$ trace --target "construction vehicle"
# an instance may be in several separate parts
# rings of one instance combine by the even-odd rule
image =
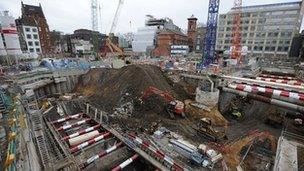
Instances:
[[[124,0],[119,0],[117,8],[112,22],[111,28],[109,34],[109,35],[105,41],[103,47],[101,49],[101,55],[102,57],[106,57],[109,50],[113,54],[118,53],[117,57],[124,59],[125,57],[125,55],[122,49],[117,46],[117,45],[113,43],[114,35],[115,30],[117,25],[119,16],[121,11],[121,8],[124,2]]]
[[[146,105],[145,104],[148,98],[152,95],[157,95],[163,98],[163,99],[166,103],[165,111],[169,114],[172,119],[175,118],[174,115],[178,115],[184,117],[185,117],[185,112],[184,114],[185,108],[185,104],[181,101],[177,100],[168,92],[157,89],[156,87],[150,86],[150,87],[146,89],[140,99],[142,105]]]
[[[227,137],[225,131],[218,130],[214,128],[213,124],[210,118],[202,118],[198,124],[198,128],[197,131],[202,134],[209,138],[213,141],[217,142],[219,140],[227,139]]]

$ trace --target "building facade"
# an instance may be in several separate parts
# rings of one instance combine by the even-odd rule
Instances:
[[[188,36],[179,31],[167,29],[164,29],[159,32],[157,36],[157,41],[156,48],[152,51],[152,55],[155,56],[171,56],[171,47],[174,45],[182,45],[187,46],[188,44]]]
[[[152,50],[156,47],[158,39],[158,33],[159,33],[163,30],[170,30],[174,31],[181,32],[181,30],[178,26],[174,24],[172,19],[168,18],[162,18],[158,19],[150,15],[145,16],[147,17],[145,23],[145,27],[139,28],[137,32],[136,34],[135,32],[134,38],[132,42],[132,47],[134,52],[144,53]]]
[[[206,38],[207,27],[205,26],[201,26],[197,27],[196,31],[195,44],[194,49],[196,50],[193,50],[197,53],[203,53],[205,45],[205,36]]]
[[[189,44],[188,42],[190,51],[191,52],[195,50],[196,37],[197,25],[197,21],[198,19],[193,15],[189,18],[188,19],[188,28],[187,33]]]
[[[262,5],[241,7],[242,14],[241,18],[242,30],[242,35],[241,46],[248,46],[248,53],[254,56],[268,57],[276,56],[287,57],[290,49],[291,44],[291,40],[294,35],[300,32],[301,23],[302,21],[304,8],[302,2],[293,2],[289,3],[285,3]],[[233,8],[226,14],[221,14],[219,17],[219,22],[218,26],[217,35],[216,50],[229,50],[232,45],[232,40],[233,16],[236,10],[237,9]]]
[[[38,42],[34,39],[32,40],[29,38],[27,38],[27,34],[31,34],[34,35],[38,32],[39,42],[39,46],[34,46],[36,52],[37,48],[41,48],[39,53],[41,53],[48,54],[53,53],[53,44],[51,39],[49,27],[46,19],[43,12],[41,5],[37,6],[23,4],[23,2],[21,2],[21,6],[22,16],[15,22],[18,23],[18,27],[22,29],[22,31],[27,30],[25,29],[30,29],[30,31],[28,32],[23,32],[24,38],[26,42],[26,39],[29,39],[29,41],[33,41]],[[31,47],[27,47],[27,48],[31,53]],[[33,30],[37,29],[37,32],[33,32]],[[28,42],[25,43],[28,45]]]
[[[19,38],[15,22],[15,19],[11,16],[10,16],[8,11],[4,11],[0,13],[0,56],[5,55],[21,55],[22,53],[20,46]]]
[[[32,53],[37,53],[37,54],[41,53],[41,47],[39,35],[38,30],[38,28],[34,26],[22,26],[22,30],[24,34],[24,39],[26,44],[27,52]]]

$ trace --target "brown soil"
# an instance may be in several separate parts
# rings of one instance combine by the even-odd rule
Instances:
[[[121,100],[126,96],[126,93],[130,94],[130,98],[133,99],[141,97],[142,93],[150,86],[153,86],[161,90],[170,92],[174,97],[180,100],[183,100],[189,97],[186,91],[182,87],[175,84],[163,75],[162,71],[158,67],[150,65],[129,65],[131,66],[124,67],[120,69],[95,69],[91,70],[80,78],[80,82],[76,88],[76,92],[80,93],[89,98],[89,100],[105,110],[110,112],[113,111],[113,108],[120,104]]]
[[[215,107],[209,112],[205,110],[194,107],[189,103],[194,102],[190,100],[186,100],[185,102],[186,108],[186,112],[188,116],[195,120],[199,120],[205,117],[207,117],[211,119],[212,123],[214,123],[214,126],[227,126],[228,122],[218,110],[218,108],[217,106]]]

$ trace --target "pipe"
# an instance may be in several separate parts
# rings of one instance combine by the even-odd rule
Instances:
[[[137,159],[140,157],[138,156],[140,155],[136,154],[134,155],[130,158],[125,161],[116,167],[111,170],[112,171],[120,171],[124,168],[132,163]]]
[[[303,86],[299,86],[284,84],[280,83],[268,82],[259,80],[244,78],[239,77],[225,76],[218,76],[221,78],[234,81],[240,82],[251,83],[255,84],[268,86],[278,88],[287,90],[300,92],[304,92],[304,88]]]
[[[91,157],[85,162],[81,168],[83,169],[92,163],[96,160],[105,156],[109,154],[123,146],[123,143],[121,142],[111,147],[106,150],[101,152],[98,154]]]
[[[80,135],[82,135],[89,132],[93,131],[101,127],[101,125],[99,124],[97,125],[96,125],[92,127],[90,127],[86,129],[79,131],[70,135],[66,136],[62,138],[62,141],[67,141],[69,139],[76,137]]]
[[[51,121],[52,124],[57,123],[59,123],[72,119],[80,118],[83,114],[84,113],[81,113],[77,114],[65,117],[66,118],[62,118],[54,121]]]
[[[152,146],[150,144],[148,141],[144,141],[135,135],[130,133],[129,135],[128,133],[128,137],[142,148],[144,148],[144,150],[148,150],[153,153],[156,157],[163,161],[164,161],[169,164],[170,168],[175,170],[178,171],[188,171],[188,169],[177,163],[169,156],[167,155],[163,152],[159,150],[158,150]]]
[[[274,98],[280,100],[287,101],[291,103],[296,103],[302,105],[303,105],[304,99],[304,94],[302,93],[298,93],[281,90],[279,90],[271,88],[267,88],[256,86],[252,86],[244,84],[229,84],[228,87],[236,90],[243,91],[256,94]]]
[[[68,141],[70,145],[71,146],[75,146],[84,142],[85,141],[87,141],[95,137],[100,135],[98,130],[96,130],[91,132],[75,137],[68,140]]]
[[[59,131],[68,130],[68,129],[76,127],[86,123],[90,121],[91,120],[89,117],[88,119],[82,120],[77,122],[73,124],[65,125],[58,128],[57,131]]]
[[[294,80],[298,81],[303,82],[303,81],[294,77],[282,76],[272,75],[264,74],[260,74],[259,77],[268,78],[280,79],[289,80]]]
[[[169,142],[174,145],[175,145],[184,150],[191,154],[192,152],[193,154],[194,150],[182,143],[173,139],[170,139]]]
[[[74,153],[84,148],[97,142],[101,140],[102,140],[110,135],[110,132],[105,132],[107,133],[102,134],[97,137],[85,142],[81,144],[76,146],[76,147],[71,148],[70,151],[72,153]]]
[[[303,83],[296,80],[289,80],[279,79],[269,78],[257,77],[254,79],[258,80],[270,82],[280,83],[284,84],[293,85],[300,86],[304,86],[304,85]]]
[[[304,107],[290,103],[266,97],[259,95],[258,95],[251,93],[240,91],[224,87],[219,87],[219,89],[225,92],[231,93],[246,97],[263,102],[271,104],[288,109],[300,112],[304,112]]]

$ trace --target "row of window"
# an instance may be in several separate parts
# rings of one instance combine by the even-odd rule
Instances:
[[[33,48],[29,48],[29,50],[31,53],[35,52],[35,49]],[[40,53],[40,48],[36,48],[36,52],[39,53]]]
[[[241,14],[241,18],[248,18],[253,17],[251,18],[258,17],[275,16],[289,15],[293,15],[298,14],[298,10],[291,10],[289,11],[279,11],[267,12],[263,12],[257,13],[259,12],[252,13],[246,12],[248,13],[243,13]],[[232,15],[231,14],[228,18],[227,15],[220,15],[221,20],[222,19],[231,18],[234,16]]]
[[[264,44],[264,41],[266,45],[271,45],[269,44],[276,45],[277,43],[277,42],[281,45],[290,45],[291,41],[289,40],[279,40],[281,41],[273,40],[267,40],[266,42],[263,40],[254,40],[256,41],[250,40],[242,40],[241,43],[244,44]],[[226,41],[220,40],[218,40],[218,44],[224,44],[222,43],[228,44],[232,43],[232,39],[228,40],[224,40]]]
[[[33,34],[33,36],[30,34],[26,34],[27,39],[33,39],[31,38],[36,39],[38,39],[38,34]]]
[[[31,28],[33,29],[29,28],[25,28],[26,33],[27,32],[31,32],[32,29],[32,32],[37,32],[37,28]]]
[[[33,46],[33,42],[32,41],[28,41],[28,46]],[[39,46],[40,43],[37,41],[34,42],[35,46]]]
[[[273,38],[278,38],[280,35],[280,37],[291,38],[293,33],[291,32],[272,32],[266,33],[268,34],[261,32],[257,32],[259,33],[243,33],[242,36],[243,38],[247,38],[247,37],[251,38],[255,37],[256,38],[266,38],[264,37]],[[233,34],[227,34],[219,33],[218,36],[218,38],[224,38],[222,37],[228,38],[233,37]]]
[[[267,52],[277,51],[280,52],[288,52],[289,48],[288,46],[280,46],[276,48],[277,47],[271,46],[265,46],[267,47],[261,46],[248,46],[248,51],[263,51],[263,50]],[[229,46],[220,46],[220,45],[216,47],[219,49],[228,49],[231,47]]]

